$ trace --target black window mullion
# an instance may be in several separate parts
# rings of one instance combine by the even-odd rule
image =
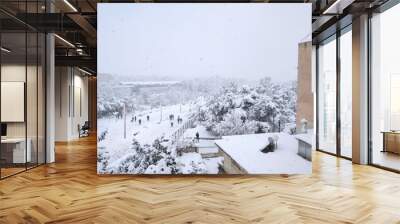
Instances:
[[[368,26],[367,35],[367,44],[368,48],[367,59],[367,67],[368,65],[367,74],[367,105],[367,117],[368,121],[367,128],[367,132],[368,138],[367,136],[368,146],[367,144],[368,152],[368,164],[373,164],[373,160],[372,129],[372,77],[372,59],[371,61],[372,53],[372,31],[371,27],[372,13],[371,10],[368,14],[368,19],[367,24],[368,22],[367,28]]]
[[[336,36],[336,40],[337,44],[336,45],[336,143],[337,141],[336,148],[336,152],[338,156],[341,156],[341,106],[341,72],[340,68],[341,70],[340,45],[340,31],[338,31]]]
[[[320,110],[319,105],[319,43],[318,45],[317,43],[315,53],[316,51],[316,55],[315,62],[316,60],[316,65],[315,70],[316,68],[316,78],[315,82],[316,88],[316,115],[316,119],[315,123],[316,127],[316,137],[315,135],[316,141],[316,149],[319,150],[319,108]]]
[[[36,166],[40,165],[39,164],[39,34],[40,33],[36,32],[36,76]],[[39,13],[39,1],[37,0],[36,3],[36,13]]]
[[[2,110],[1,105],[1,85],[2,75],[1,71],[2,65],[2,54],[0,51],[0,124],[2,124],[1,119],[1,108]],[[2,172],[1,174],[2,168],[2,164],[1,160],[2,162],[1,155],[2,149],[1,145],[3,144],[0,144],[0,179],[2,179]],[[2,39],[1,24],[3,23],[0,23],[0,48],[2,45]]]
[[[28,27],[26,23],[25,28],[25,86],[24,91],[25,91],[24,95],[25,97],[24,104],[24,111],[25,131],[25,170],[27,170],[27,158],[28,160],[27,151],[28,146],[27,137],[27,94],[27,83],[28,61]],[[25,21],[27,21],[27,0],[25,2]]]

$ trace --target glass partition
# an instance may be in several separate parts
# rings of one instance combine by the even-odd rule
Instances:
[[[397,5],[384,12],[373,16],[371,20],[372,48],[371,52],[372,64],[371,80],[370,117],[371,122],[370,129],[372,143],[371,147],[371,162],[376,165],[396,170],[400,170],[400,72],[399,54],[400,50],[400,32],[397,31],[400,24],[400,5]]]
[[[351,26],[344,30],[340,37],[340,102],[340,136],[341,142],[340,150],[341,156],[352,158],[352,37]]]
[[[318,103],[318,133],[317,131],[318,139],[318,149],[324,151],[331,153],[336,153],[336,83],[336,36],[333,36],[323,43],[319,45],[318,50]]]
[[[30,162],[31,156],[31,151],[26,150],[27,146],[26,135],[27,131],[26,118],[26,77],[27,71],[26,60],[27,56],[26,47],[26,32],[3,33],[1,35],[1,81],[1,127],[2,131],[1,142],[1,159],[2,163],[1,174],[3,178],[25,170],[26,168],[26,162]]]
[[[0,99],[1,142],[0,147],[0,177],[1,179],[37,166],[37,165],[45,163],[45,63],[46,56],[45,47],[46,42],[45,34],[10,16],[0,12],[0,45],[1,49],[0,66],[0,83],[1,96]],[[13,9],[18,13],[40,13],[44,12],[44,1],[9,1],[7,2],[1,2],[0,6],[9,9]]]

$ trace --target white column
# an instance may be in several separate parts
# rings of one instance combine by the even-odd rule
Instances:
[[[54,34],[50,33],[46,35],[46,163],[51,163],[55,162],[55,146],[54,142],[55,130],[55,45]],[[46,1],[46,12],[54,12],[54,6],[51,1]]]
[[[353,18],[352,31],[352,64],[353,62],[352,71],[352,93],[353,97],[352,102],[352,159],[354,163],[361,164],[368,164],[368,15],[362,15],[354,19]]]
[[[54,143],[55,129],[55,53],[54,34],[47,34],[46,39],[46,62],[47,60],[46,74],[46,117],[46,163],[51,163],[55,161],[55,147]]]

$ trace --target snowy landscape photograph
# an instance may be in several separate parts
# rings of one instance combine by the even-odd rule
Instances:
[[[305,77],[311,77],[311,4],[123,4],[99,3],[98,8],[98,27],[97,168],[98,174],[310,174],[312,169],[311,154],[313,143],[313,97]]]

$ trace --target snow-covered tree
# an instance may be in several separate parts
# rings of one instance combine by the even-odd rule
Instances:
[[[114,166],[110,168],[110,173],[131,173],[135,174],[144,173],[158,173],[162,174],[165,173],[172,174],[176,174],[180,172],[176,164],[175,157],[172,152],[167,146],[163,145],[160,139],[155,140],[152,145],[146,144],[142,146],[136,139],[133,139],[131,147],[128,154],[122,158],[115,162]]]
[[[287,130],[285,126],[295,124],[296,102],[296,82],[280,83],[273,83],[269,77],[260,80],[259,85],[251,86],[245,85],[239,86],[233,82],[222,88],[218,94],[209,99],[208,103],[199,110],[199,121],[205,125],[209,131],[217,135],[248,134],[252,133],[273,132]]]

